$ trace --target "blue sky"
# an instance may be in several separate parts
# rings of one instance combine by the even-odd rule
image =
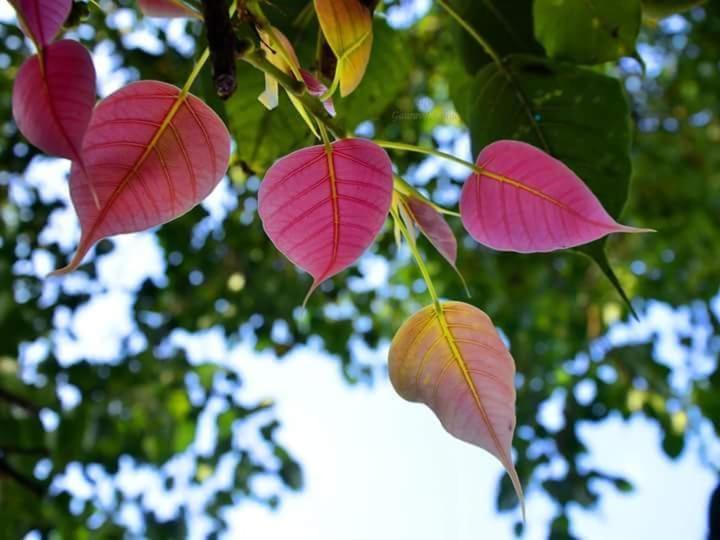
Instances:
[[[342,383],[336,362],[317,350],[302,349],[280,364],[267,355],[256,355],[246,343],[229,352],[212,332],[199,337],[177,336],[195,359],[222,361],[239,370],[247,382],[242,399],[273,398],[283,423],[278,436],[304,466],[306,485],[304,492],[287,495],[276,513],[254,503],[244,503],[226,513],[230,528],[227,539],[270,540],[298,537],[320,540],[366,540],[370,538],[401,540],[466,540],[511,538],[513,518],[494,513],[495,491],[502,468],[489,454],[449,437],[429,410],[398,398],[384,377],[372,388],[349,388]],[[580,538],[625,540],[640,538],[698,540],[704,539],[707,502],[717,478],[700,463],[695,441],[675,464],[662,457],[658,429],[638,416],[628,423],[615,419],[581,427],[581,435],[592,451],[586,463],[629,477],[636,484],[637,492],[625,496],[605,487],[599,508],[590,512],[572,509],[575,532]],[[133,331],[128,315],[134,291],[145,276],[163,282],[164,257],[150,233],[118,237],[115,251],[101,260],[98,275],[106,288],[72,318],[60,318],[56,341],[60,357],[69,364],[86,355],[99,362],[113,359],[122,336]],[[610,334],[613,341],[640,340],[661,329],[657,355],[675,369],[674,384],[683,385],[683,355],[672,327],[690,334],[699,330],[687,327],[687,312],[658,305],[643,325],[616,326]],[[39,186],[46,201],[67,200],[65,177],[68,164],[52,160],[37,160],[24,179],[12,178],[10,190],[17,202],[28,195],[23,183]],[[184,503],[198,516],[193,522],[192,537],[201,538],[207,524],[201,517],[203,493],[184,491],[167,498],[149,488],[147,501],[161,513]],[[545,538],[553,507],[549,499],[535,486],[528,486],[528,539]],[[72,212],[58,210],[42,237],[46,243],[58,238],[69,250],[79,237]],[[115,70],[110,51],[101,47],[94,54],[104,96],[124,83],[127,73]],[[102,477],[91,490],[72,469],[58,485],[78,494],[79,501],[90,496],[93,489],[101,493],[109,480]],[[129,467],[115,483],[128,493],[154,479]],[[25,376],[31,379],[34,365],[43,358],[41,342],[25,349],[23,360]],[[219,220],[232,204],[222,186],[207,203]],[[543,422],[551,426],[561,420],[562,399],[556,399],[541,412]],[[52,267],[53,261],[39,248],[30,271],[44,276]],[[57,287],[84,287],[82,279],[48,280],[45,293],[49,299]],[[158,47],[151,32],[140,28],[127,38],[150,48]],[[211,412],[202,424],[196,445],[212,444]],[[417,181],[434,176],[442,165],[430,159],[417,171]],[[80,397],[70,387],[61,390],[65,406],[71,408]],[[445,149],[463,154],[469,152],[467,140],[452,138],[454,146]],[[127,505],[121,512],[121,519],[133,525],[137,508]],[[385,351],[370,352],[365,360],[379,366],[385,362]],[[548,479],[563,472],[559,464],[550,464],[539,475]],[[129,258],[143,261],[141,273],[127,272]],[[276,487],[266,478],[253,486],[260,492]],[[0,0],[0,18],[6,21],[10,7]],[[397,13],[396,24],[411,22],[411,17]],[[52,429],[54,412],[45,414],[46,427]],[[698,358],[696,366],[710,366],[708,359]],[[180,46],[184,44],[182,33],[172,33]],[[120,16],[115,23],[132,26]],[[417,3],[424,10],[430,1]]]

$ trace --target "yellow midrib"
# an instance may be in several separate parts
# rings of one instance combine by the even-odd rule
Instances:
[[[124,176],[117,187],[113,191],[106,203],[102,207],[98,216],[95,220],[86,237],[91,239],[95,231],[99,225],[106,216],[110,209],[127,185],[132,177],[138,172],[165,132],[189,94],[181,90],[173,104],[145,149],[141,155],[136,161],[133,166]]]
[[[442,333],[450,349],[454,359],[466,383],[481,416],[483,421],[487,426],[492,439],[498,452],[502,456],[504,463],[510,463],[509,457],[502,446],[488,416],[471,375],[467,364],[457,344],[448,324],[441,305],[441,308],[435,308],[436,317],[440,325]]]
[[[543,199],[565,210],[571,210],[567,205],[547,194],[539,190],[526,185],[519,181],[501,174],[496,173],[484,168],[478,168],[475,173],[481,176],[485,176],[500,183],[505,183]]]
[[[514,488],[520,501],[523,518],[524,522],[526,513],[522,486],[511,459],[502,446],[485,410],[478,392],[462,354],[459,349],[444,315],[442,306],[435,306],[435,313],[446,341],[450,349],[454,359],[460,370],[483,420],[487,426],[492,439],[500,456],[500,460],[505,468],[510,478]]]
[[[333,248],[331,257],[325,270],[319,280],[325,278],[336,261],[339,249],[340,234],[339,234],[340,216],[336,178],[336,174],[333,151],[333,147],[329,144],[325,146],[325,150],[328,167],[332,210],[333,214]]]

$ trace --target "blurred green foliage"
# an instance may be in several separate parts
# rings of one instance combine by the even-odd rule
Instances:
[[[598,480],[625,492],[633,489],[628,480],[581,464],[587,450],[577,428],[615,416],[643,415],[657,423],[663,434],[662,451],[674,459],[707,424],[720,431],[720,371],[695,366],[698,355],[718,359],[720,320],[709,304],[718,292],[720,231],[720,2],[687,13],[680,26],[646,22],[639,40],[653,60],[646,72],[632,59],[585,69],[547,59],[533,32],[532,2],[450,2],[500,54],[513,80],[504,80],[482,49],[443,11],[437,7],[406,29],[391,29],[382,17],[399,2],[384,2],[376,18],[376,44],[366,80],[355,95],[336,103],[341,123],[385,139],[450,149],[469,130],[475,151],[498,137],[522,138],[543,146],[577,169],[616,216],[621,212],[633,176],[623,222],[656,228],[659,233],[612,238],[609,252],[621,283],[641,317],[657,301],[683,308],[693,326],[708,331],[678,335],[689,374],[681,384],[657,351],[659,332],[620,347],[605,336],[611,325],[629,318],[627,308],[597,267],[573,252],[529,256],[494,252],[469,242],[454,221],[461,247],[459,265],[478,303],[507,334],[518,368],[517,470],[529,492],[544,491],[557,503],[557,514],[548,528],[552,539],[572,538],[569,504],[590,508],[598,503]],[[87,481],[98,489],[98,469],[111,476],[128,463],[157,471],[170,491],[175,481],[168,467],[182,454],[192,463],[192,486],[201,486],[230,458],[234,481],[212,493],[205,510],[216,528],[222,528],[221,509],[248,499],[276,506],[285,491],[302,489],[302,468],[274,436],[279,425],[270,400],[247,404],[238,397],[245,382],[242,370],[222,363],[195,361],[169,337],[180,330],[194,336],[210,330],[221,332],[229,347],[243,342],[281,357],[309,342],[337,358],[342,376],[348,383],[367,383],[386,374],[357,360],[349,344],[354,337],[373,349],[387,343],[405,318],[426,302],[416,271],[386,232],[372,249],[390,264],[390,284],[368,290],[356,284],[363,275],[356,266],[325,284],[310,302],[307,313],[297,309],[311,281],[280,256],[266,238],[255,212],[258,178],[275,158],[311,142],[305,127],[283,96],[279,110],[266,112],[257,101],[263,76],[244,65],[239,66],[239,90],[227,104],[214,98],[207,72],[195,88],[228,122],[237,143],[228,186],[237,203],[220,224],[210,226],[203,207],[157,230],[156,239],[166,261],[164,279],[148,279],[132,292],[132,324],[117,358],[107,362],[89,356],[73,363],[62,357],[60,341],[73,342],[71,323],[83,307],[106,292],[97,265],[115,249],[112,241],[101,242],[94,258],[73,279],[45,281],[36,264],[41,257],[61,265],[69,247],[45,236],[63,206],[23,179],[31,160],[45,160],[24,143],[11,121],[10,101],[13,76],[29,51],[15,25],[1,23],[0,84],[0,343],[0,537],[15,539],[34,529],[51,538],[116,538],[125,534],[117,513],[127,496],[115,488],[108,500],[76,501],[71,494],[50,487],[56,476],[78,465]],[[149,78],[182,84],[193,59],[170,44],[170,32],[160,27],[142,27],[157,36],[161,50],[149,52],[130,39],[134,25],[144,24],[132,1],[100,2],[74,34],[92,50],[110,52],[114,68],[133,78]],[[274,0],[265,13],[294,43],[305,67],[314,69],[317,23],[300,16],[304,2]],[[143,521],[147,538],[181,538],[187,533],[187,508],[165,517],[143,508]],[[463,180],[441,167],[421,187],[439,203],[452,205]],[[430,271],[442,297],[463,299],[462,283],[425,244]],[[200,416],[212,403],[220,412],[213,418],[218,433],[212,451],[203,451],[194,443]],[[412,180],[427,162],[416,155],[394,152],[397,170]],[[545,426],[537,413],[552,400],[561,401],[563,421],[560,428]],[[504,511],[517,505],[507,478],[501,479],[497,506]],[[276,493],[261,497],[252,490],[253,478],[278,478]],[[260,459],[247,429],[256,431],[271,459]],[[69,387],[77,390],[78,403],[63,406],[59,395]],[[201,24],[187,21],[183,27],[193,39],[203,40]],[[595,389],[590,401],[576,391],[581,384]],[[548,463],[564,463],[561,474],[547,474]],[[279,325],[288,329],[281,339],[272,330]],[[596,259],[603,261],[603,249],[592,248]]]

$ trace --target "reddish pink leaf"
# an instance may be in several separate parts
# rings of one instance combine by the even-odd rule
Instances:
[[[153,17],[173,18],[184,17],[194,17],[199,18],[200,14],[181,0],[138,0],[139,7],[146,16]]]
[[[279,160],[268,171],[259,191],[259,212],[266,232],[277,248],[295,264],[312,275],[314,279],[312,291],[322,282],[353,264],[371,244],[380,231],[390,208],[393,187],[392,164],[386,152],[371,141],[359,139],[346,139],[333,143],[328,150],[322,145],[301,149]]]
[[[77,268],[88,251],[97,241],[108,236],[145,230],[169,221],[187,212],[205,198],[222,178],[227,168],[230,154],[230,135],[219,117],[199,99],[191,95],[183,95],[176,86],[154,81],[141,81],[129,85],[101,101],[96,108],[83,143],[83,154],[86,174],[77,164],[73,166],[70,182],[72,200],[80,220],[82,235],[77,252],[68,266],[53,273],[64,274]],[[97,191],[99,208],[93,203],[88,177]]]
[[[63,24],[67,19],[72,7],[72,0],[10,0],[17,12],[19,24],[28,37],[35,43],[36,47],[40,49],[49,44],[54,40]]]
[[[393,386],[400,396],[410,401],[425,404],[436,414],[445,429],[455,437],[484,449],[496,456],[508,472],[519,499],[523,502],[522,487],[511,458],[511,445],[516,422],[515,409],[516,393],[514,385],[515,363],[489,317],[476,307],[459,301],[428,306],[415,314],[403,324],[393,339],[389,353],[389,375]]]
[[[82,140],[90,120],[95,102],[96,89],[95,72],[90,54],[83,46],[74,41],[63,40],[51,44],[43,51],[42,56],[34,55],[23,64],[17,74],[13,89],[12,102],[13,114],[18,128],[29,141],[44,152],[80,162]]]
[[[327,86],[325,85],[311,73],[305,69],[301,69],[301,74],[308,92],[311,95],[318,98],[324,95],[328,90]],[[323,104],[326,110],[331,116],[335,116],[336,112],[332,98],[329,98],[323,102]]]
[[[484,148],[475,164],[484,172],[472,174],[465,184],[460,201],[460,211],[463,223],[470,235],[480,243],[497,250],[521,252],[544,252],[573,247],[591,242],[611,233],[620,232],[634,233],[648,231],[618,224],[605,210],[590,189],[563,163],[529,144],[516,141],[498,141]]]
[[[420,230],[428,239],[442,256],[454,267],[457,259],[457,242],[452,230],[442,215],[429,204],[415,197],[408,197],[406,200],[407,207],[410,212],[413,219],[418,226]]]

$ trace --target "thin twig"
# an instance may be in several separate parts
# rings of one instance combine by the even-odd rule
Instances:
[[[23,397],[13,393],[7,390],[0,388],[0,400],[7,402],[29,411],[37,413],[40,408],[34,403],[28,400]]]
[[[45,489],[43,485],[18,471],[13,467],[4,459],[0,459],[0,476],[5,476],[15,481],[19,484],[39,497],[43,497],[45,494]]]

